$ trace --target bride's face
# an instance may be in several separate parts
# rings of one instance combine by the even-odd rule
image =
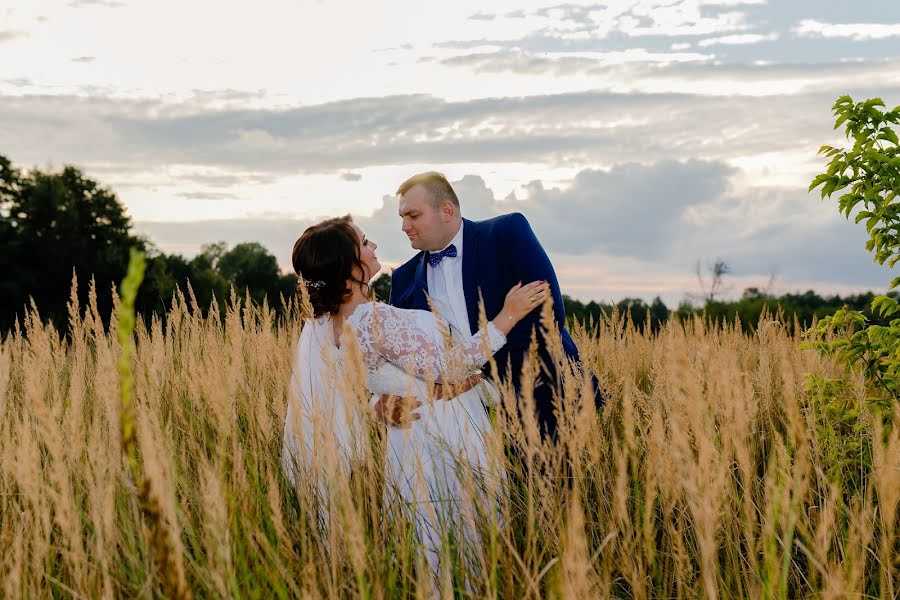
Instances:
[[[365,270],[361,279],[367,282],[371,281],[374,277],[381,269],[381,265],[375,254],[378,245],[372,241],[367,239],[363,231],[355,224],[352,225],[355,230],[359,239],[360,249],[360,258]]]

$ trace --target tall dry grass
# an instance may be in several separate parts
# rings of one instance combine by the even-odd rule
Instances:
[[[531,464],[528,475],[510,477],[496,506],[470,497],[479,543],[461,543],[448,523],[441,581],[433,582],[425,570],[422,549],[403,507],[384,505],[379,426],[370,422],[371,441],[350,474],[332,470],[326,523],[311,482],[288,485],[281,471],[282,434],[294,346],[300,331],[300,318],[278,319],[272,310],[243,307],[234,299],[224,315],[214,308],[203,318],[194,301],[180,296],[164,322],[137,323],[134,400],[137,458],[157,497],[158,525],[141,512],[139,493],[121,446],[117,332],[104,329],[95,304],[70,310],[70,333],[63,336],[32,315],[0,345],[0,593],[4,597],[151,597],[163,595],[162,577],[154,561],[154,536],[167,535],[168,564],[180,570],[195,597],[402,597],[458,594],[507,598],[574,597],[672,598],[797,597],[807,596],[896,598],[898,591],[898,500],[900,496],[900,428],[887,433],[865,410],[865,382],[854,377],[846,390],[858,401],[860,426],[851,435],[864,437],[872,458],[859,462],[860,484],[852,488],[834,477],[822,433],[822,413],[806,374],[832,379],[841,376],[831,363],[806,350],[775,321],[761,323],[757,335],[747,336],[736,327],[709,326],[700,320],[666,325],[657,335],[643,334],[614,315],[590,332],[578,327],[574,333],[585,359],[608,385],[612,400],[596,419],[581,400],[585,381],[571,373],[562,384],[560,444],[543,445],[533,423],[512,417],[510,390],[496,409],[495,458],[507,461],[502,442],[512,440]]]

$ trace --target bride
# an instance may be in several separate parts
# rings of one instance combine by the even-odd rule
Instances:
[[[368,283],[380,270],[375,245],[348,216],[324,221],[307,229],[294,245],[292,264],[307,292],[314,316],[305,322],[297,345],[284,433],[283,464],[288,479],[295,484],[313,476],[326,516],[329,509],[329,488],[326,480],[347,472],[351,463],[363,454],[368,440],[362,425],[371,406],[355,401],[349,381],[354,362],[362,363],[367,391],[376,397],[415,397],[420,407],[414,421],[398,423],[387,416],[388,427],[385,498],[402,502],[412,509],[418,535],[426,549],[432,570],[437,571],[441,524],[459,525],[460,515],[456,510],[469,481],[462,481],[458,466],[463,463],[487,477],[491,472],[485,440],[492,428],[482,401],[491,402],[492,387],[479,381],[478,369],[506,343],[506,335],[514,325],[549,298],[549,285],[543,282],[516,285],[508,292],[502,311],[482,329],[466,339],[451,340],[446,323],[429,311],[401,309],[369,299]],[[449,401],[433,402],[435,396],[455,394]]]

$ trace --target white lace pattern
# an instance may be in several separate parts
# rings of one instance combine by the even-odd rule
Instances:
[[[456,383],[465,379],[471,372],[485,364],[490,356],[505,345],[506,337],[490,321],[486,327],[460,343],[446,343],[451,339],[446,330],[446,326],[424,327],[420,315],[433,318],[432,314],[425,311],[410,311],[375,302],[360,305],[347,321],[356,332],[369,372],[374,373],[387,362],[413,374],[416,378],[447,383]]]

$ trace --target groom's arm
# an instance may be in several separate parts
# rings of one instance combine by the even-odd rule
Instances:
[[[401,280],[402,280],[401,269],[397,268],[392,270],[391,275],[391,289],[387,303],[392,306],[396,306],[396,302],[398,297],[398,293],[401,285],[402,285]]]
[[[409,263],[407,263],[392,270],[391,275],[391,289],[388,301],[388,304],[399,308],[411,308],[405,305],[408,301],[409,296],[408,289],[414,276],[414,272]]]
[[[506,239],[514,281],[522,281],[523,284],[541,280],[549,283],[552,295],[554,315],[561,327],[565,327],[565,312],[560,288],[556,274],[550,259],[537,238],[526,218],[520,213],[511,213],[509,217]],[[537,320],[539,315],[529,316]]]

